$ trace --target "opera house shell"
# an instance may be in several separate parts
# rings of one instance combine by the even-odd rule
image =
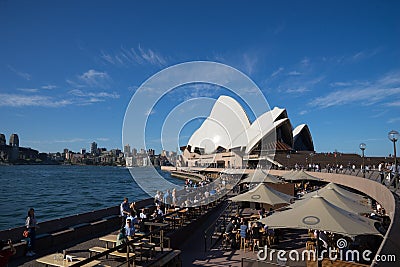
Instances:
[[[205,119],[201,126],[195,131],[189,140],[187,146],[181,147],[182,153],[181,166],[191,167],[196,166],[227,168],[236,168],[249,167],[250,165],[267,164],[280,164],[273,160],[275,153],[279,153],[291,151],[314,151],[314,147],[310,131],[306,124],[300,125],[294,129],[288,117],[286,109],[276,107],[258,117],[255,121],[251,123],[243,107],[234,99],[228,96],[220,96],[216,101],[209,116]]]

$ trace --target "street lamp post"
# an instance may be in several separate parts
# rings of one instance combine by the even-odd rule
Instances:
[[[362,166],[363,178],[365,178],[365,163],[364,156],[364,152],[366,148],[366,144],[365,143],[361,143],[359,146],[360,150],[361,148],[362,154]]]
[[[314,155],[311,151],[310,156],[310,158],[311,170],[314,171],[313,161],[313,157]]]
[[[396,142],[399,138],[399,132],[394,130],[393,130],[389,132],[388,135],[389,140],[393,142],[394,160],[394,166],[393,171],[394,169],[394,175],[396,175],[397,169],[397,164],[396,147]],[[395,187],[397,187],[397,177],[395,180]]]

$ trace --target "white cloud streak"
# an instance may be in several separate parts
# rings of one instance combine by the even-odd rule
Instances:
[[[40,88],[48,90],[52,90],[58,87],[54,85],[47,85],[43,86]]]
[[[18,88],[17,90],[22,92],[31,93],[35,93],[39,91],[37,88]]]
[[[280,67],[270,75],[270,77],[274,77],[281,73],[283,70],[284,72],[284,68],[282,67]]]
[[[91,69],[89,70],[78,77],[80,81],[84,83],[89,86],[94,87],[104,87],[105,85],[110,79],[109,75],[105,72],[96,71],[96,70]]]
[[[257,62],[258,62],[258,58],[254,56],[251,56],[247,53],[243,55],[244,67],[248,75],[254,74],[252,73],[254,72]]]
[[[296,71],[292,71],[287,74],[290,76],[298,76],[302,74],[301,72]]]
[[[360,86],[358,82],[351,82],[351,84],[355,84],[354,86],[348,87],[342,90],[338,90],[330,93],[324,96],[316,98],[309,103],[309,105],[320,108],[326,108],[334,106],[344,105],[353,103],[357,102],[366,105],[371,105],[380,102],[389,100],[388,97],[392,98],[400,95],[400,72],[393,72],[385,75],[381,78],[375,81],[366,83],[365,82],[366,86]],[[395,107],[397,102],[390,102],[385,105],[389,105],[393,104]]]
[[[151,49],[142,48],[140,45],[136,48],[132,48],[128,49],[121,47],[120,51],[114,54],[110,54],[103,51],[101,51],[100,58],[107,63],[114,65],[124,66],[133,65],[151,65],[160,67],[167,65],[167,61],[165,57]]]
[[[70,91],[69,92],[69,93],[75,96],[83,97],[87,97],[104,98],[108,98],[117,99],[121,96],[115,92],[111,93],[103,92],[84,92],[81,90],[75,89]]]
[[[72,103],[68,100],[58,100],[52,97],[39,95],[33,95],[11,94],[0,94],[0,107],[25,107],[29,106],[48,107],[52,107],[54,108],[59,107],[63,107]]]
[[[17,70],[13,67],[11,65],[7,65],[8,68],[13,72],[22,78],[28,81],[31,80],[31,75],[29,73],[23,72]]]

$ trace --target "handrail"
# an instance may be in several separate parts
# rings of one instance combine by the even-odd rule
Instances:
[[[237,204],[232,202],[228,201],[226,202],[226,206],[224,209],[221,213],[221,215],[204,231],[205,251],[206,253],[208,250],[213,248],[218,241],[222,236],[222,234],[216,239],[212,238],[214,237],[216,233],[222,233],[222,229],[225,230],[227,219],[228,221],[228,212],[227,214],[228,208],[231,212],[232,209],[230,209],[233,206]],[[209,245],[211,246],[207,246],[207,243],[211,244]]]
[[[91,257],[71,265],[75,267],[82,266],[109,254],[119,249],[133,245],[133,243],[137,242],[144,238],[149,237],[151,238],[154,234],[160,233],[158,237],[159,239],[159,243],[155,243],[161,246],[161,251],[163,251],[164,241],[164,230],[166,230],[171,226],[167,223],[159,223],[155,222],[155,219],[151,219],[144,224],[148,225],[156,226],[157,228],[147,233],[142,236],[134,238],[128,242],[112,248],[105,251],[97,254]],[[163,220],[167,216],[178,213],[181,209],[182,210],[187,208],[182,208],[166,214],[163,216]],[[130,262],[129,253],[129,249],[127,249],[127,261],[123,263],[128,263],[128,267]],[[205,207],[209,205],[204,205]],[[135,252],[130,252],[133,253]]]
[[[91,257],[73,264],[70,266],[77,267],[82,266],[100,258],[118,250],[133,245],[133,243],[137,242],[144,238],[148,237],[156,233],[160,232],[160,236],[163,236],[163,231],[164,227],[160,227],[142,236],[134,238],[126,243],[116,246],[105,251],[97,254]],[[128,264],[130,259],[129,254],[129,249],[127,249],[127,260]],[[162,247],[163,239],[162,241],[160,237],[160,243]],[[134,255],[134,252],[130,252],[133,253]]]

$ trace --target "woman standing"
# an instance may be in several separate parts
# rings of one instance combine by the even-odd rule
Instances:
[[[34,213],[34,209],[32,208],[30,208],[28,212],[25,224],[26,227],[29,232],[26,257],[27,256],[33,256],[37,253],[32,252],[35,246],[36,232],[36,228],[38,228],[37,223],[37,221]]]

